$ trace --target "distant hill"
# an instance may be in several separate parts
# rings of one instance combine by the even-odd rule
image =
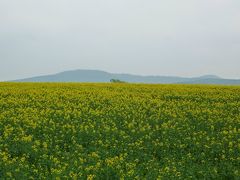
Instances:
[[[229,79],[223,79],[217,76],[213,75],[207,75],[199,77],[189,78],[173,76],[146,76],[127,74],[119,74],[109,73],[104,71],[94,70],[75,70],[71,71],[67,71],[51,75],[40,76],[29,78],[24,79],[14,80],[14,82],[108,82],[112,79],[118,79],[122,81],[133,83],[143,83],[166,84],[219,84],[236,85],[240,85],[240,78],[239,80]]]

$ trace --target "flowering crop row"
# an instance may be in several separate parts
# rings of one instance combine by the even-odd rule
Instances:
[[[79,179],[236,179],[240,178],[240,86],[234,86],[168,85],[118,84],[38,83],[0,83],[0,179],[60,179],[64,178]]]

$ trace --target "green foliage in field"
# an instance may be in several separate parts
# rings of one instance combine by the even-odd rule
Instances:
[[[127,83],[124,81],[122,81],[118,79],[111,79],[110,82],[113,83]]]
[[[210,86],[164,85],[101,84],[64,84],[38,83],[34,84],[28,83],[0,83],[0,179],[8,178],[25,179],[57,179],[62,178],[85,179],[163,179],[240,179],[240,87]]]

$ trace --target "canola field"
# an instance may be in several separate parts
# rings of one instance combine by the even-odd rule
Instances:
[[[64,83],[0,83],[0,179],[131,179],[240,179],[240,86],[171,85],[118,84]]]

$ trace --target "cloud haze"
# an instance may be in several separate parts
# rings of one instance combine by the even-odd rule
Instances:
[[[162,75],[197,76],[205,74],[214,74],[228,78],[240,78],[240,0],[234,0],[148,0],[106,0],[102,1],[96,0],[43,0],[39,1],[31,0],[0,0],[0,80],[16,79],[35,75],[46,74],[72,69],[97,69],[112,72],[123,72],[147,75]]]

